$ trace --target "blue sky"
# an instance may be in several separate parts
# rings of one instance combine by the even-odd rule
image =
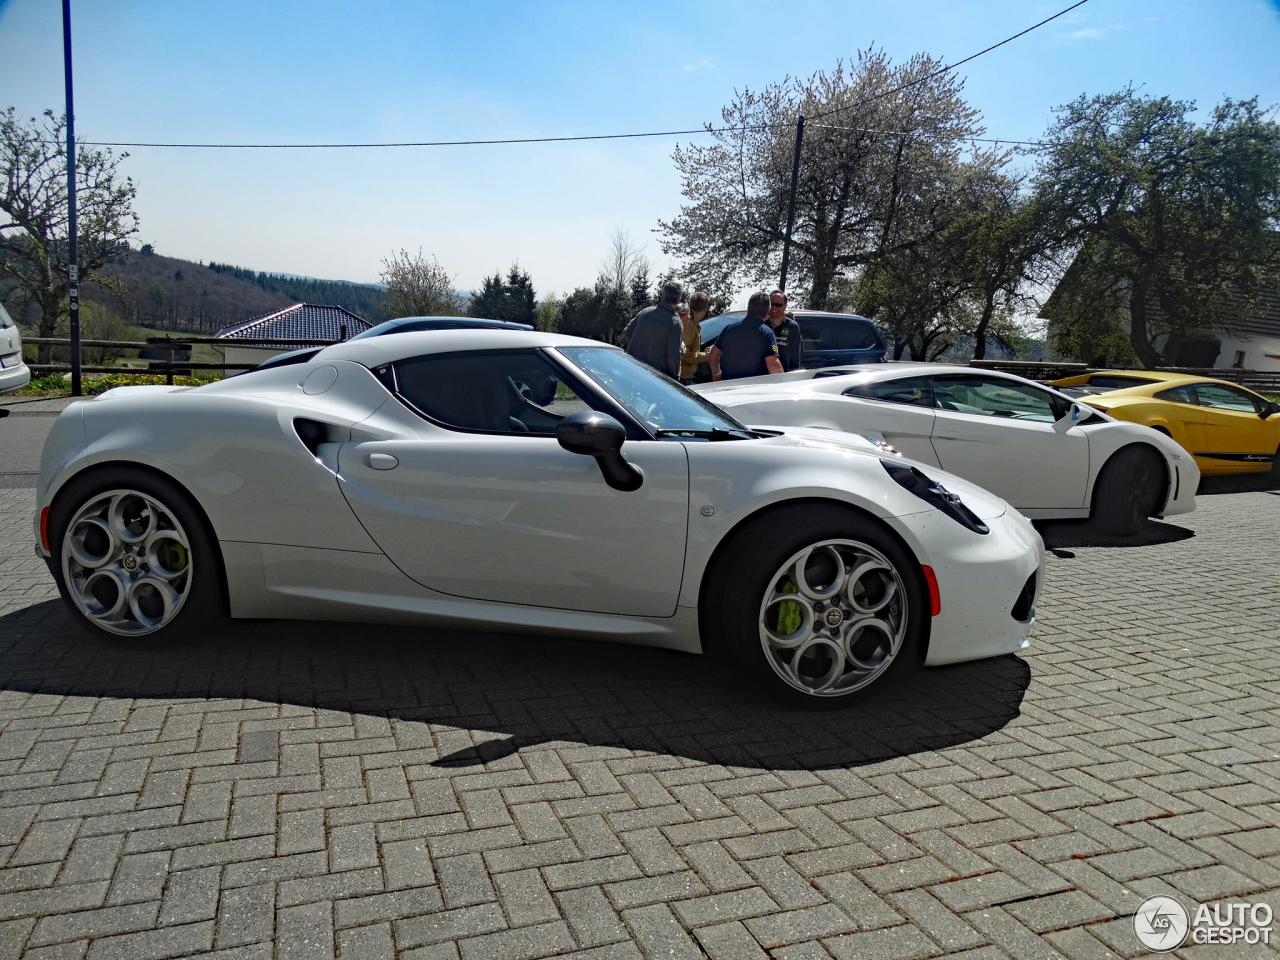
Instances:
[[[514,137],[689,128],[714,119],[735,90],[824,69],[874,43],[899,60],[920,50],[957,60],[1066,6],[1067,0],[980,3],[919,0],[753,2],[363,2],[73,0],[78,134],[88,140],[329,142]],[[652,228],[679,207],[678,182],[669,159],[674,139],[611,142],[363,151],[181,151],[137,148],[124,164],[138,185],[141,239],[172,255],[324,277],[374,281],[381,258],[400,246],[436,254],[465,289],[517,258],[531,273],[540,294],[591,282],[613,230],[624,227],[663,264]],[[983,113],[990,135],[1031,140],[1045,130],[1054,107],[1083,93],[1106,92],[1130,82],[1206,106],[1226,95],[1280,103],[1280,8],[1275,0],[1092,0],[1073,14],[961,68],[968,98]],[[15,105],[23,114],[63,105],[60,5],[52,0],[0,0],[0,106]]]

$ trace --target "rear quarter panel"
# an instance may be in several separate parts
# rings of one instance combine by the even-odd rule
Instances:
[[[266,381],[232,388],[233,380],[217,388],[110,396],[77,405],[83,421],[83,446],[52,469],[41,502],[49,503],[68,480],[85,470],[108,463],[137,464],[163,472],[190,492],[204,509],[218,540],[379,552],[347,506],[333,474],[304,447],[293,426],[294,417],[318,419],[347,430],[389,398],[368,372],[357,364],[333,365],[348,367],[325,394],[307,395],[298,381],[315,370],[308,365],[261,374]]]

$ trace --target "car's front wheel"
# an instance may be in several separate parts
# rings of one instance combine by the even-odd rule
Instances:
[[[116,640],[144,641],[187,634],[215,623],[222,615],[220,576],[212,542],[203,521],[184,492],[173,483],[140,470],[114,469],[73,480],[56,500],[50,524],[53,571],[61,593],[82,625],[101,637]]]
[[[887,676],[915,666],[926,610],[916,564],[902,546],[875,521],[849,509],[817,504],[787,508],[759,520],[736,535],[717,562],[703,622],[739,670],[793,702],[822,706],[839,704]]]
[[[1159,457],[1151,448],[1144,445],[1132,445],[1121,449],[1106,462],[1096,482],[1090,517],[1103,533],[1118,536],[1133,536],[1140,532],[1147,523],[1147,519],[1158,511],[1167,480],[1164,466]]]

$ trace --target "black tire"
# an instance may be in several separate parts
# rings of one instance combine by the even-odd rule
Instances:
[[[780,508],[752,522],[733,535],[714,562],[704,596],[702,623],[714,652],[719,653],[740,676],[778,698],[794,704],[818,708],[845,706],[866,689],[880,688],[920,666],[921,641],[929,614],[924,585],[917,560],[877,521],[853,509],[831,504],[813,503]],[[896,573],[901,586],[902,633],[898,649],[874,677],[861,686],[831,696],[806,693],[788,683],[772,665],[761,635],[762,606],[782,565],[806,547],[832,540],[856,541],[876,550]]]
[[[1094,489],[1090,519],[1099,531],[1111,536],[1134,536],[1145,527],[1149,518],[1158,511],[1168,482],[1166,471],[1159,455],[1145,445],[1131,445],[1121,449],[1104,464]]]
[[[51,508],[49,529],[52,558],[49,564],[60,593],[77,624],[93,637],[115,644],[135,646],[166,645],[203,635],[225,624],[227,619],[221,559],[207,521],[188,493],[173,481],[146,470],[123,466],[91,471],[70,481],[57,495]],[[180,607],[167,623],[150,633],[124,634],[105,629],[84,613],[72,596],[68,585],[63,547],[68,525],[85,505],[113,490],[135,491],[156,500],[181,526],[189,545],[187,566],[190,584]]]

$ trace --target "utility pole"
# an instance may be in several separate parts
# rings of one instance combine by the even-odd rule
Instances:
[[[78,287],[77,218],[76,205],[76,165],[74,120],[72,49],[70,0],[62,0],[67,140],[68,228],[68,269],[70,324],[70,352],[72,381],[71,392],[74,397],[82,394],[81,372],[81,354]]]
[[[805,122],[804,114],[800,114],[796,124],[796,131],[788,206],[787,222],[785,232],[780,275],[779,289],[785,292],[786,286],[795,214],[796,200]]]

